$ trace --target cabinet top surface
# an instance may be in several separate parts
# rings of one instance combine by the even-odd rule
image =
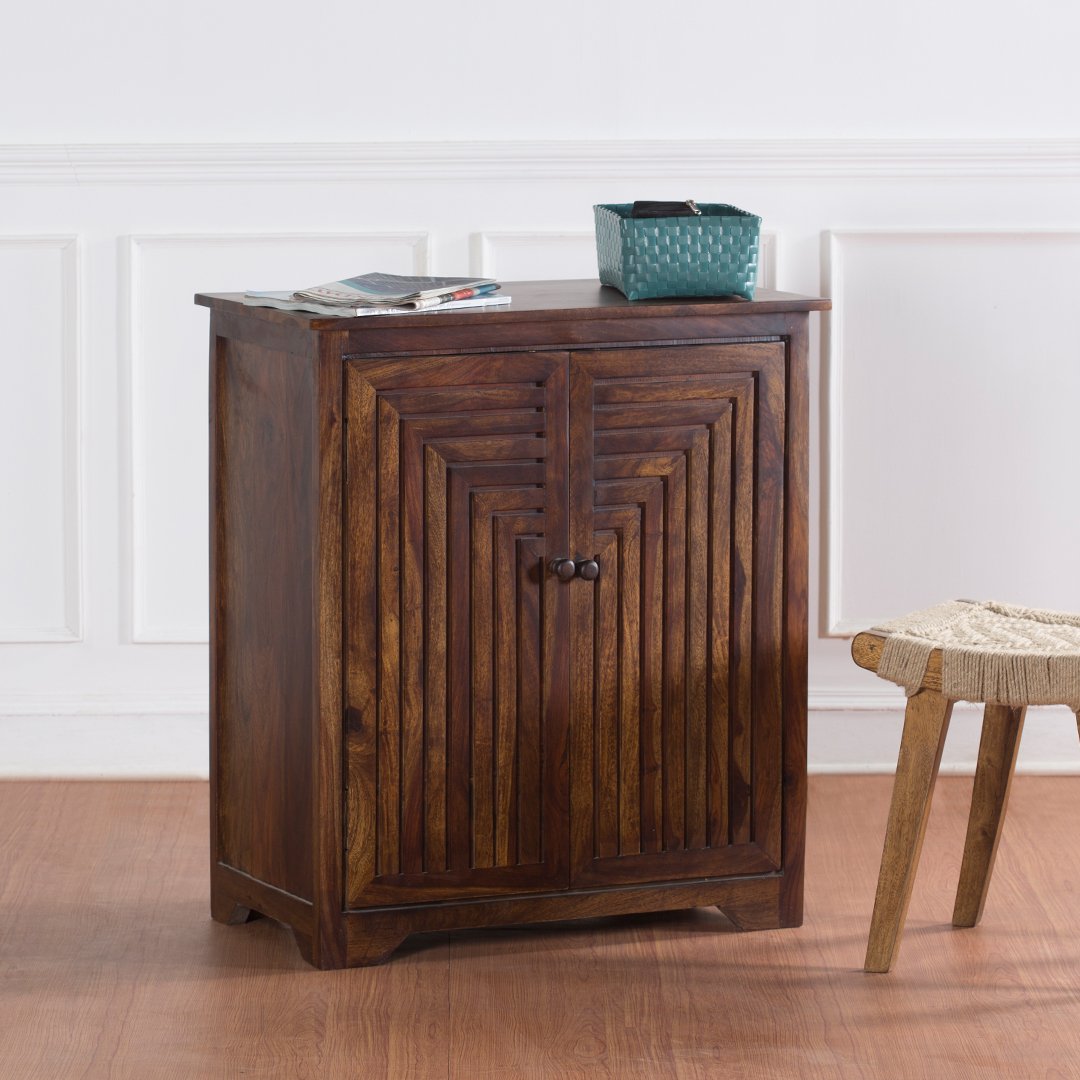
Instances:
[[[732,296],[711,298],[681,298],[629,301],[614,288],[603,286],[595,279],[578,280],[503,282],[501,290],[512,297],[512,303],[494,308],[422,313],[379,317],[346,318],[244,305],[241,293],[196,294],[194,303],[213,309],[289,325],[297,329],[357,331],[372,327],[431,325],[465,326],[520,322],[554,321],[566,319],[615,318],[627,316],[669,316],[772,313],[826,310],[832,306],[830,300],[758,288],[753,302]]]

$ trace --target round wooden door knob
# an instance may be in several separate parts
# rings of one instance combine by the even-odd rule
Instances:
[[[567,558],[559,558],[552,561],[551,568],[555,575],[563,582],[567,582],[573,579],[577,572],[577,565],[574,560]]]

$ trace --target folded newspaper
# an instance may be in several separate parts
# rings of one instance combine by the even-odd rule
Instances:
[[[424,301],[422,306],[414,303],[398,305],[385,303],[352,305],[325,303],[304,298],[296,299],[297,294],[288,292],[267,292],[249,291],[243,295],[243,304],[250,306],[270,307],[288,311],[294,311],[341,317],[352,317],[415,314],[433,314],[459,310],[503,306],[511,303],[511,295],[496,293],[435,302],[430,298]]]
[[[378,273],[370,273],[296,291],[294,299],[308,299],[331,304],[349,306],[381,304],[421,307],[425,300],[436,299],[452,294],[457,299],[465,299],[456,295],[469,290],[471,295],[477,295],[479,291],[489,292],[499,288],[494,279],[457,277],[407,276]]]

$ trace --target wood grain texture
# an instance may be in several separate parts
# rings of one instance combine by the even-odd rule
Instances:
[[[211,497],[213,662],[212,735],[216,833],[214,858],[288,893],[310,899],[313,895],[313,749],[312,704],[315,691],[313,608],[315,601],[312,561],[315,539],[311,503],[320,497],[314,464],[316,434],[312,422],[315,403],[312,368],[306,357],[215,336],[210,360],[215,409],[211,433]]]
[[[789,315],[785,316],[787,351],[786,441],[785,446],[783,646],[782,668],[783,718],[782,773],[782,856],[784,875],[781,887],[781,921],[784,926],[800,926],[803,919],[803,880],[807,803],[808,677],[810,506],[810,399],[809,320]]]
[[[574,882],[632,882],[772,869],[781,864],[782,675],[779,667],[752,658],[782,655],[785,353],[783,344],[758,343],[638,350],[577,351],[571,354],[571,545],[576,557],[596,557],[602,571],[596,583],[573,583],[573,804],[582,810],[573,822]]]
[[[859,633],[853,640],[851,648],[853,659],[857,665],[865,669],[876,672],[880,663],[886,637],[870,632]],[[930,654],[923,679],[922,686],[926,689],[940,692],[942,687],[941,676],[942,655],[940,649],[935,649]]]
[[[537,283],[510,312],[345,322],[289,316],[210,297],[215,329],[213,407],[214,737],[213,913],[228,922],[258,911],[291,921],[302,953],[320,968],[383,960],[404,932],[628,910],[719,903],[743,927],[798,925],[801,915],[805,766],[807,313],[828,303],[775,293],[754,302],[678,301],[633,305],[588,283]],[[550,567],[564,557],[599,568],[600,575],[560,581]]]
[[[341,898],[345,888],[342,853],[346,837],[340,786],[343,774],[344,651],[343,646],[343,511],[344,439],[343,373],[340,361],[343,335],[330,332],[320,335],[314,364],[311,426],[315,443],[310,514],[314,524],[311,555],[314,577],[312,593],[312,648],[311,755],[312,795],[310,824],[314,890],[312,944],[312,960],[318,967],[340,967],[344,962],[344,936],[340,922]]]
[[[981,919],[1004,823],[1026,709],[987,704],[985,709],[965,847],[952,922],[956,927],[974,927]]]
[[[923,690],[910,697],[907,706],[865,962],[865,971],[881,973],[889,971],[897,956],[922,847],[953,703],[934,691]]]
[[[617,319],[636,318],[642,311],[655,319],[673,316],[757,313],[827,310],[830,301],[759,288],[752,302],[734,296],[690,299],[659,299],[630,302],[617,289],[601,286],[596,279],[547,281],[503,282],[503,291],[514,299],[512,304],[498,310],[438,313],[439,324],[449,329],[472,329],[498,323],[564,321],[569,312],[580,322],[592,318]],[[342,328],[342,319],[301,312],[286,312],[271,308],[241,307],[242,294],[196,294],[196,304],[227,312],[240,308],[251,320],[288,329],[321,330]],[[347,325],[358,335],[383,331],[385,319],[351,320]],[[432,325],[428,315],[394,317],[394,330],[403,330]]]
[[[808,919],[800,930],[739,935],[717,911],[703,909],[591,919],[572,923],[422,935],[405,942],[388,965],[347,971],[315,972],[303,962],[286,928],[268,919],[228,928],[207,919],[207,785],[198,783],[1,783],[0,793],[0,950],[0,1047],[4,1073],[20,1080],[166,1080],[294,1077],[303,1080],[529,1080],[585,1076],[621,1080],[697,1080],[725,1076],[749,1080],[875,1080],[891,1076],[1068,1080],[1080,1055],[1080,930],[1075,915],[1075,869],[1080,863],[1080,783],[1076,777],[1017,776],[1010,795],[1011,825],[1000,842],[993,899],[978,929],[955,932],[947,925],[972,791],[971,778],[940,778],[905,936],[904,960],[886,981],[859,971],[892,777],[810,777],[806,874]]]
[[[566,552],[566,355],[537,353],[514,357],[444,358],[347,366],[349,534],[360,538],[348,557],[346,638],[351,638],[347,706],[356,717],[348,736],[350,795],[349,905],[353,907],[565,886],[567,808],[555,778],[567,732],[566,683],[555,642],[565,642],[566,589],[546,569],[551,558]]]

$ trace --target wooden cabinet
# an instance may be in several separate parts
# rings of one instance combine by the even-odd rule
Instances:
[[[211,308],[212,596],[212,910],[224,922],[259,912],[290,923],[306,956],[321,967],[378,962],[411,932],[716,904],[746,929],[800,923],[805,777],[807,321],[826,302],[763,292],[758,300],[627,302],[613,291],[585,283],[513,283],[511,309],[349,322],[242,306],[232,297],[198,297]]]

